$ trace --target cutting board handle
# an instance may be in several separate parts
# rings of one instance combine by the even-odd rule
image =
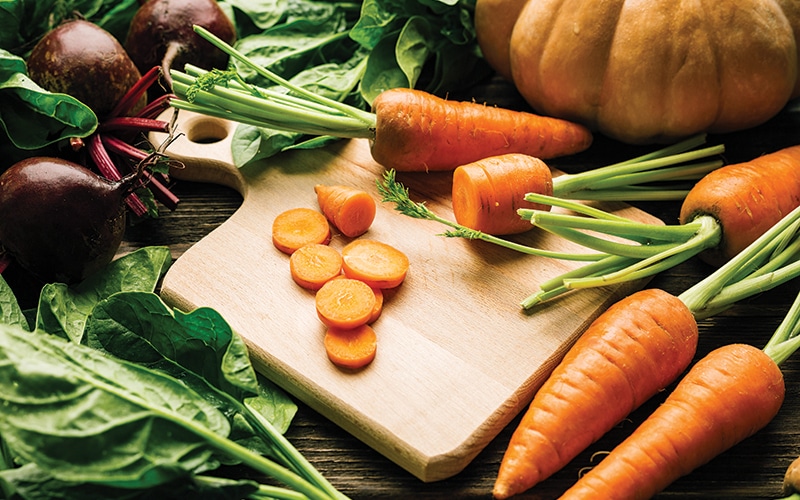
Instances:
[[[229,187],[244,195],[246,184],[240,171],[234,164],[231,148],[234,132],[237,126],[236,122],[208,116],[185,110],[178,110],[175,134],[177,138],[167,147],[166,154],[175,163],[170,171],[170,175],[181,180],[217,184]],[[150,137],[152,144],[161,144],[168,138],[167,133],[153,132]],[[171,121],[176,110],[167,110],[158,118],[165,121]]]

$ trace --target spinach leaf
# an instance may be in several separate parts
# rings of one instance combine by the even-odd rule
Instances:
[[[216,406],[231,419],[238,432],[237,440],[249,440],[254,435],[253,426],[260,429],[261,421],[254,422],[244,403],[248,403],[282,433],[286,430],[297,409],[296,405],[278,388],[258,378],[251,364],[246,346],[240,337],[233,332],[227,322],[214,309],[202,307],[188,313],[169,309],[156,294],[141,292],[122,292],[105,299],[96,306],[86,324],[85,337],[87,345],[154,370],[159,370],[181,380]],[[264,442],[251,446],[262,453],[273,450],[264,443],[271,443],[272,436],[261,436]],[[244,420],[233,421],[237,415],[243,416]]]
[[[78,100],[66,94],[51,93],[41,88],[27,76],[24,60],[0,48],[0,124],[7,137],[16,148],[27,150],[34,150],[57,142],[69,137],[85,137],[94,132],[97,126],[97,118],[90,108]]]
[[[111,262],[106,268],[73,287],[69,287],[62,283],[51,283],[44,286],[41,293],[36,318],[36,328],[54,335],[80,343],[82,338],[86,319],[96,304],[101,300],[115,293],[125,291],[154,291],[158,281],[171,262],[171,256],[168,247],[143,247]]]
[[[217,409],[177,380],[134,364],[117,360],[96,350],[43,333],[26,331],[10,325],[0,325],[0,397],[4,403],[0,407],[0,432],[11,448],[27,461],[34,462],[58,479],[65,481],[87,481],[115,486],[146,487],[165,483],[204,465],[211,455],[211,444],[216,447],[230,431],[229,422]]]
[[[0,274],[0,323],[19,326],[28,331],[29,326],[26,318],[13,292],[5,280]]]
[[[112,498],[116,500],[144,500],[156,498],[163,500],[181,500],[189,497],[195,500],[240,500],[258,491],[258,484],[253,481],[243,480],[232,480],[202,476],[189,479],[183,478],[147,489],[132,489],[87,483],[60,481],[32,462],[21,467],[0,471],[0,491],[6,493],[4,497],[25,500],[55,499],[62,500],[106,500]]]

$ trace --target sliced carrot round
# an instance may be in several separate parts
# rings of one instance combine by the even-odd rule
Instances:
[[[379,241],[367,239],[359,239],[351,242],[342,249],[343,265],[344,272],[347,277],[363,281],[371,287],[380,289],[393,288],[401,284],[406,277],[409,266],[408,257],[401,251],[389,245]]]
[[[303,246],[310,244],[326,244],[330,241],[331,233],[329,223],[323,214],[313,209],[302,207],[287,210],[277,215],[273,222],[272,229],[272,239],[274,246],[283,252],[290,255]]]
[[[341,275],[342,263],[342,258],[339,251],[325,244],[311,244],[301,247],[291,254],[289,261],[291,275],[294,281],[302,287],[311,290],[317,290],[329,280]]]
[[[349,369],[360,369],[374,360],[377,349],[377,337],[375,331],[367,324],[351,329],[328,328],[324,338],[324,344],[327,356],[335,365]]]
[[[325,326],[345,329],[351,329],[367,323],[372,316],[376,300],[376,296],[372,288],[364,282],[354,279],[345,278],[341,279],[333,279],[325,283],[316,293],[315,302],[318,316]]]

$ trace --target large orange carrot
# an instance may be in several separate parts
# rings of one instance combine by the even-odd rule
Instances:
[[[783,403],[785,391],[783,377],[779,367],[765,352],[755,347],[741,344],[730,344],[713,351],[694,366],[659,407],[628,437],[563,495],[561,499],[584,499],[625,500],[648,499],[682,476],[687,474],[756,432],[767,425],[777,413]]]
[[[677,378],[688,366],[695,353],[697,338],[696,318],[705,318],[729,307],[739,300],[775,287],[800,274],[800,241],[796,225],[800,217],[798,207],[718,270],[677,297],[659,290],[641,290],[619,301],[598,317],[578,340],[538,391],[514,433],[502,461],[494,487],[495,498],[504,499],[529,489],[564,466],[580,452],[619,422],[631,411]]]
[[[654,394],[665,387],[679,375],[691,361],[697,345],[698,329],[692,313],[681,300],[662,290],[648,289],[636,293],[618,302],[597,318],[569,351],[540,389],[513,435],[503,458],[493,492],[496,499],[504,499],[528,489],[556,472]]]
[[[545,210],[546,206],[525,201],[524,196],[530,191],[550,195],[553,191],[553,181],[550,169],[541,159],[524,154],[507,154],[490,157],[460,166],[453,172],[452,191],[452,201],[453,211],[456,221],[463,226],[492,235],[506,235],[524,232],[532,229],[530,222],[520,217],[516,211],[521,208]]]
[[[415,89],[391,89],[381,93],[372,103],[376,118],[372,155],[375,160],[386,167],[402,171],[452,170],[458,166],[492,156],[511,153],[522,153],[544,159],[578,153],[588,148],[592,141],[592,133],[583,126],[568,121],[471,102],[446,100]]]
[[[386,90],[373,100],[371,112],[319,95],[297,86],[259,65],[203,28],[194,27],[198,34],[261,76],[291,91],[291,95],[242,84],[243,80],[232,69],[228,72],[208,72],[192,66],[186,66],[187,74],[172,70],[173,90],[178,98],[170,102],[174,107],[273,129],[310,135],[371,139],[373,158],[384,167],[404,171],[454,170],[457,166],[491,156],[509,153],[524,153],[544,159],[577,153],[588,148],[594,138],[587,127],[566,120],[472,102],[448,100],[416,89],[399,88]],[[264,96],[257,100],[253,95]]]

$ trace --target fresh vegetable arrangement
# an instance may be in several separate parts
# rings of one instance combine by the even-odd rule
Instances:
[[[612,306],[596,320],[577,341],[538,391],[512,436],[499,470],[493,493],[496,498],[503,499],[527,490],[554,473],[648,399],[671,383],[687,368],[695,353],[698,335],[697,320],[719,313],[740,300],[782,284],[800,274],[798,260],[798,226],[800,219],[800,208],[796,208],[745,249],[711,275],[676,297],[657,289],[647,289],[634,293]],[[675,459],[685,473],[711,458],[707,453],[694,462],[678,454]],[[774,404],[765,408],[764,420],[759,420],[761,427],[778,411]],[[665,465],[664,480],[675,480],[676,469]],[[726,447],[745,437],[745,432],[724,443]],[[666,485],[656,479],[653,493]],[[683,419],[679,426],[688,425]],[[713,454],[722,451],[718,446]]]
[[[296,408],[278,389],[256,376],[243,343],[214,309],[201,308],[187,313],[169,309],[152,290],[172,259],[166,247],[147,247],[126,255],[73,288],[56,283],[45,286],[36,312],[21,311],[4,281],[0,280],[1,307],[0,346],[4,384],[0,384],[4,402],[0,417],[4,469],[0,473],[5,493],[20,498],[41,498],[57,492],[61,498],[111,497],[152,498],[162,495],[220,496],[228,498],[344,498],[282,436]],[[286,486],[260,484],[211,474],[222,464],[241,463]]]
[[[800,18],[794,2],[727,1],[677,6],[669,0],[661,0],[644,5],[622,1],[600,2],[589,0],[478,0],[475,11],[475,27],[483,54],[498,72],[510,78],[528,103],[538,112],[580,122],[608,136],[631,143],[668,142],[699,132],[724,133],[753,127],[776,115],[800,90],[797,74]]]

